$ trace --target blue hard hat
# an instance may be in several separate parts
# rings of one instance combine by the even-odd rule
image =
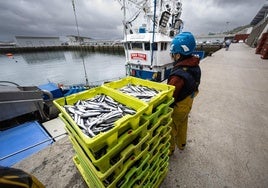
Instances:
[[[170,53],[173,54],[191,55],[193,52],[196,46],[196,45],[195,39],[191,32],[183,32],[175,36],[171,43],[170,49]]]

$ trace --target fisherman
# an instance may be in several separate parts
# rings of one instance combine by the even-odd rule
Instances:
[[[182,32],[174,37],[171,43],[170,52],[171,57],[174,62],[173,67],[168,79],[168,84],[175,86],[175,90],[173,94],[174,100],[174,104],[172,104],[173,110],[172,118],[173,118],[172,128],[171,135],[170,155],[172,155],[175,149],[176,144],[181,151],[185,148],[186,144],[187,132],[188,116],[190,112],[193,102],[194,98],[198,93],[198,87],[200,83],[201,71],[199,65],[200,59],[192,54],[196,46],[195,39],[191,32]]]

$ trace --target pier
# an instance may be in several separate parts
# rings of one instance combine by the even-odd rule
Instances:
[[[255,49],[250,47],[243,43],[237,43],[230,46],[229,51],[221,49],[202,60],[200,64],[202,72],[200,91],[194,102],[189,121],[187,145],[184,151],[175,150],[169,161],[169,170],[167,176],[161,185],[160,188],[185,187],[266,187],[268,183],[268,151],[266,147],[268,142],[268,126],[267,128],[268,117],[267,113],[268,109],[268,61],[261,58],[260,54],[255,54]],[[74,153],[72,145],[66,136],[51,146],[16,164],[13,167],[21,169],[36,176],[47,188],[60,187],[87,187],[82,177],[76,168],[72,160]],[[52,123],[56,126],[61,127],[65,125],[58,119],[54,119]]]
[[[55,51],[59,51],[78,50],[94,52],[115,53],[124,54],[124,49],[123,45],[117,44],[119,45],[81,45],[83,46],[76,45],[72,45],[52,46],[47,46],[27,47],[3,47],[1,48],[0,46],[0,54],[11,53],[19,53],[38,52]]]

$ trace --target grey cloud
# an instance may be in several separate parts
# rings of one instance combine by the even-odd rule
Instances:
[[[72,0],[12,0],[10,1],[0,0],[0,41],[13,40],[15,35],[46,36],[58,36],[77,35],[72,4]],[[249,24],[250,22],[265,2],[264,0],[182,0],[183,7],[182,18],[185,24],[184,29],[189,30],[196,34],[212,32],[219,32],[243,25]],[[122,28],[122,18],[123,13],[119,4],[116,0],[75,0],[76,10],[80,34],[84,36],[95,38],[106,38],[111,39],[118,38],[122,38],[123,33]]]
[[[191,31],[196,34],[206,34],[209,32],[222,32],[241,26],[250,24],[251,21],[265,2],[264,0],[198,0],[200,1],[192,0],[182,0],[183,5],[182,18],[185,24],[185,29]]]

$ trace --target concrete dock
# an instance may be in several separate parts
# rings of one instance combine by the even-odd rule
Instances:
[[[255,187],[268,187],[268,151],[267,147],[268,141],[268,61],[261,59],[259,55],[255,54],[255,49],[249,47],[243,43],[239,43],[230,45],[229,51],[222,49],[216,52],[203,60],[200,65],[202,70],[202,77],[199,94],[196,98],[191,112],[189,121],[187,145],[184,151],[175,150],[175,154],[171,156],[169,166],[169,171],[160,188],[195,187],[246,187],[250,188]],[[14,166],[34,175],[48,188],[73,187],[87,187],[72,160],[74,153],[71,143],[66,136],[51,146],[18,163]]]

